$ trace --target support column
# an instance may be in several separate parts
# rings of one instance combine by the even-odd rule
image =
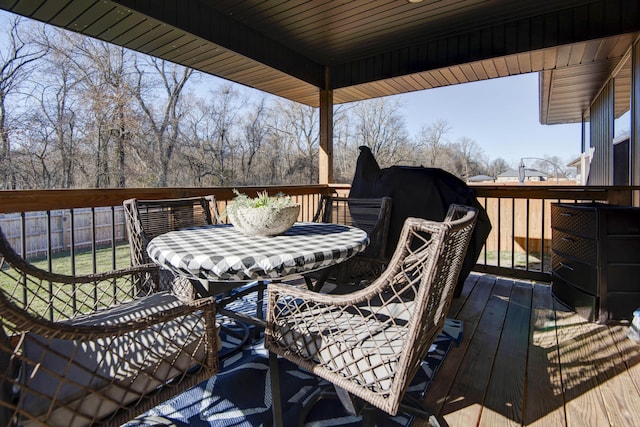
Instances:
[[[630,142],[630,154],[631,160],[630,164],[631,178],[631,185],[640,186],[640,42],[637,38],[632,48],[631,57],[632,66],[631,77],[631,89],[630,112],[631,123]],[[638,191],[634,191],[633,202],[634,206],[640,206],[640,195]]]
[[[319,173],[319,184],[328,184],[333,182],[333,92],[330,88],[329,81],[329,68],[325,67],[325,75],[324,88],[320,90],[320,120],[319,118],[320,126]]]

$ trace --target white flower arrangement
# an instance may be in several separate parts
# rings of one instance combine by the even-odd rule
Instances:
[[[257,193],[257,197],[251,198],[244,193],[240,193],[236,188],[232,190],[236,196],[232,201],[230,205],[238,207],[253,208],[267,207],[277,209],[292,206],[297,206],[298,204],[293,201],[290,196],[285,195],[281,192],[280,192],[274,196],[269,196],[266,190]]]
[[[274,196],[269,196],[266,190],[258,193],[257,197],[251,198],[235,189],[233,191],[236,196],[227,207],[226,212],[232,224],[236,227],[244,234],[252,236],[272,236],[281,234],[288,230],[294,224],[298,217],[300,206],[296,203],[290,197],[280,193]]]

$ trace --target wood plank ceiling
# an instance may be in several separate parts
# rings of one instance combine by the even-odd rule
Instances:
[[[638,0],[425,0],[417,4],[403,0],[199,0],[36,0],[0,0],[0,8],[123,46],[312,106],[318,106],[320,89],[332,89],[335,104],[455,84],[532,72],[541,72],[541,123],[562,123],[579,121],[585,108],[613,70],[628,71],[619,65],[640,30],[640,5]]]

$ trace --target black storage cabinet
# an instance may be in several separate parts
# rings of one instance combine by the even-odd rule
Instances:
[[[553,294],[562,302],[573,309],[583,317],[591,321],[604,322],[612,320],[632,320],[634,310],[640,307],[640,208],[608,205],[599,203],[556,203],[551,206],[552,246],[552,284]]]

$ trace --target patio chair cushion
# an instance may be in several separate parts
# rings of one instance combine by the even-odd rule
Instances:
[[[155,389],[162,384],[156,378],[171,377],[203,361],[205,353],[204,345],[196,354],[197,361],[188,356],[189,352],[182,353],[176,361],[177,351],[165,351],[178,341],[186,348],[194,349],[203,333],[203,318],[198,314],[191,314],[148,329],[137,330],[118,337],[98,338],[92,341],[79,342],[74,340],[50,339],[51,351],[43,352],[43,344],[47,342],[46,338],[33,333],[26,334],[23,346],[23,354],[30,363],[25,363],[22,375],[23,384],[28,380],[28,388],[22,391],[21,407],[33,414],[40,414],[47,410],[52,396],[68,402],[71,407],[93,408],[98,419],[109,414],[122,402],[129,403],[139,396],[129,390],[141,393]],[[181,304],[177,298],[166,291],[69,322],[74,325],[111,325],[145,317],[161,310],[177,307]],[[72,425],[73,414],[61,407],[50,421],[58,420],[63,425]],[[83,388],[87,386],[109,396],[115,403],[110,404],[94,395],[88,395]],[[146,374],[133,378],[131,373],[138,371],[142,365]],[[63,376],[74,380],[78,386],[59,380]],[[77,364],[70,365],[68,359],[73,359]],[[37,396],[41,392],[45,397]],[[154,372],[148,371],[153,366]]]
[[[291,319],[281,330],[283,340],[292,351],[323,365],[329,369],[344,375],[355,375],[359,384],[366,385],[376,392],[383,392],[391,387],[393,374],[408,329],[407,324],[415,302],[403,300],[392,302],[382,302],[379,296],[356,308],[350,307],[338,315],[329,316],[331,326],[322,324],[323,316],[320,309],[307,308]],[[308,322],[323,332],[300,333],[300,325]],[[346,340],[336,341],[334,334],[351,337]]]

